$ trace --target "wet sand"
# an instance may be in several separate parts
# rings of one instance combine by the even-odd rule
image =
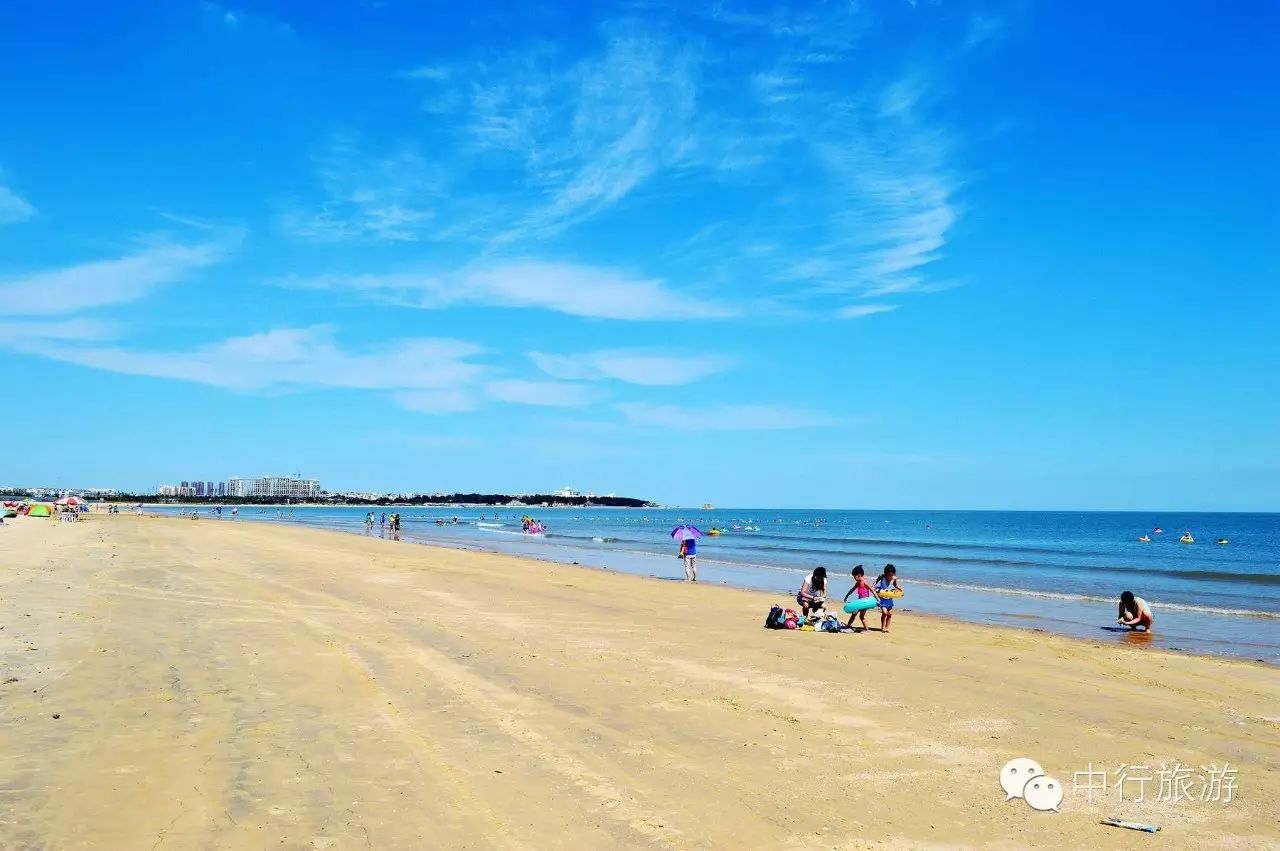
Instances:
[[[1280,671],[1273,667],[898,614],[892,634],[775,633],[760,627],[773,595],[304,529],[225,521],[95,515],[76,525],[21,518],[0,528],[0,833],[1,848],[658,848],[1089,847],[1275,847],[1280,844]],[[1113,787],[1090,803],[1072,788],[1074,773],[1175,763],[1193,767],[1197,797],[1202,765],[1231,763],[1234,801],[1156,802],[1158,782],[1147,783],[1146,803],[1122,802]],[[1061,813],[1039,813],[1003,795],[996,776],[1008,758],[1033,756],[1067,787]],[[1097,824],[1106,815],[1158,823],[1163,832],[1150,837]]]

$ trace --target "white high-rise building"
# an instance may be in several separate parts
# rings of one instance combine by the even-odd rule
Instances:
[[[238,497],[308,499],[319,498],[321,491],[319,480],[282,476],[266,476],[253,478],[231,478],[227,484],[227,495]]]

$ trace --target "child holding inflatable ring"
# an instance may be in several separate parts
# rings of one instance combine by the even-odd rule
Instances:
[[[874,590],[880,602],[881,614],[881,633],[888,632],[894,608],[894,597],[901,596],[901,587],[896,576],[896,568],[891,564],[887,564],[875,583]]]
[[[863,566],[859,564],[853,568],[852,573],[854,584],[846,594],[844,600],[847,604],[850,597],[855,595],[860,600],[870,597],[877,596],[874,590],[866,578]],[[862,630],[866,631],[868,627],[866,620],[866,609],[862,609],[850,613],[846,628],[854,629],[854,619],[860,617]]]

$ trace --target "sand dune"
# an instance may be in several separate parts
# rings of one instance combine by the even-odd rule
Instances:
[[[901,614],[889,636],[774,633],[760,628],[772,596],[302,529],[247,523],[95,515],[78,525],[20,519],[0,529],[0,800],[0,848],[839,848],[972,846],[1025,847],[1275,847],[1280,844],[1280,673],[1271,667],[1096,644]],[[1237,771],[1235,801],[1155,802],[1157,782],[1147,784],[1147,803],[1122,802],[1113,787],[1090,804],[1073,786],[1074,772],[1176,762],[1192,767],[1229,762]],[[1016,756],[1033,756],[1068,789],[1061,813],[1039,813],[1001,793],[996,775]],[[1109,815],[1160,823],[1163,832],[1149,837],[1098,825]]]

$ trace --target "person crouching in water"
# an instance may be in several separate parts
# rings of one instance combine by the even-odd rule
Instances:
[[[893,613],[894,599],[890,597],[885,597],[881,592],[896,590],[901,590],[896,575],[896,569],[892,564],[888,564],[881,575],[877,579],[874,585],[874,590],[880,601],[881,618],[881,624],[880,628],[882,633],[888,632]]]
[[[827,572],[825,567],[816,567],[812,573],[805,577],[796,598],[797,602],[801,607],[801,614],[807,616],[811,611],[815,612],[822,611],[825,607],[825,596]]]
[[[1148,603],[1142,598],[1137,597],[1130,591],[1124,591],[1121,596],[1119,606],[1117,623],[1133,630],[1143,627],[1147,632],[1153,628],[1153,613]]]
[[[863,565],[856,565],[852,572],[854,584],[845,596],[844,601],[847,602],[850,597],[855,595],[859,600],[876,595],[865,575]],[[866,618],[867,610],[864,609],[850,614],[846,627],[853,629],[855,618],[860,618],[863,631],[868,629]]]

